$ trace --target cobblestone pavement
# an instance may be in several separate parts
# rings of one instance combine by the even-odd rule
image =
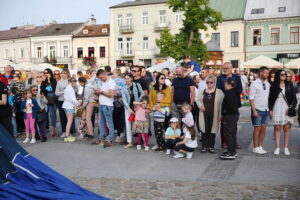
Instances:
[[[136,199],[141,200],[145,199],[166,200],[241,200],[259,200],[264,199],[268,200],[273,199],[279,199],[293,200],[300,199],[300,186],[292,186],[280,185],[281,186],[268,185],[232,184],[228,183],[209,183],[189,181],[156,181],[116,179],[108,179],[104,178],[98,179],[73,178],[73,180],[82,186],[92,191],[112,199],[119,200],[134,200]]]

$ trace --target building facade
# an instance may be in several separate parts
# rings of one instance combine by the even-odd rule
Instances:
[[[80,30],[81,30],[85,23],[54,24],[54,23],[37,33],[31,36],[31,52],[32,62],[36,64],[47,62],[59,67],[65,67],[72,68],[73,62],[73,35]]]
[[[22,63],[31,62],[31,45],[30,36],[44,29],[46,27],[44,26],[25,25],[27,26],[17,27],[12,27],[10,30],[0,31],[0,63],[7,61],[10,61],[16,63]]]
[[[300,0],[294,0],[285,1],[277,0],[266,0],[262,1],[258,0],[247,0],[247,4],[245,12],[246,30],[246,59],[249,60],[254,58],[260,55],[264,55],[281,62],[286,63],[293,59],[300,57],[299,33],[300,27]]]
[[[109,65],[109,39],[110,31],[109,24],[97,25],[93,23],[89,25],[84,26],[80,31],[75,34],[73,38],[73,59],[74,69],[84,65],[83,64],[84,60],[89,61],[94,61],[97,66],[102,66]]]

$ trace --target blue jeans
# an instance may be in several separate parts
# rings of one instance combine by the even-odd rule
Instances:
[[[105,125],[107,125],[109,130],[108,140],[111,141],[113,141],[114,132],[113,115],[113,106],[110,106],[100,105],[99,109],[100,131],[100,140],[104,140],[106,130],[105,129]]]
[[[48,107],[48,114],[50,115],[51,121],[51,126],[52,126],[56,127],[56,108],[57,110],[56,104],[49,104],[47,105]]]
[[[269,118],[269,111],[261,111],[256,109],[257,113],[258,113],[259,117],[257,118],[252,115],[252,110],[251,113],[251,117],[252,125],[255,126],[266,126],[268,124]]]
[[[17,127],[16,118],[14,115],[12,118],[13,131],[13,135],[16,136],[17,136]]]

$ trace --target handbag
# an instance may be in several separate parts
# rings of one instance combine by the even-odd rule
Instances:
[[[130,122],[134,122],[135,120],[135,115],[133,113],[129,116],[128,121]]]
[[[287,115],[290,117],[295,117],[297,115],[296,110],[294,107],[289,107],[288,110],[287,111]],[[284,94],[281,92],[285,101],[286,101],[287,105],[289,106],[289,104]]]
[[[48,104],[52,105],[56,104],[57,99],[55,95],[53,94],[55,93],[48,93],[46,97],[47,101],[48,99]]]
[[[40,111],[39,110],[37,114],[38,114],[37,122],[39,122],[46,121],[48,117],[47,113],[44,109]]]

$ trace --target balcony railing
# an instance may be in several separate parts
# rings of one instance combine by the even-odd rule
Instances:
[[[120,56],[124,58],[125,58],[128,57],[126,58],[130,57],[134,57],[134,51],[130,49],[126,49],[128,50],[124,50],[120,52]]]
[[[134,31],[134,25],[130,24],[131,25],[123,25],[119,26],[119,32],[122,33],[133,33]]]
[[[170,22],[162,23],[160,23],[156,22],[154,26],[154,30],[158,32],[159,31],[161,31],[166,28],[169,29],[170,27]]]

